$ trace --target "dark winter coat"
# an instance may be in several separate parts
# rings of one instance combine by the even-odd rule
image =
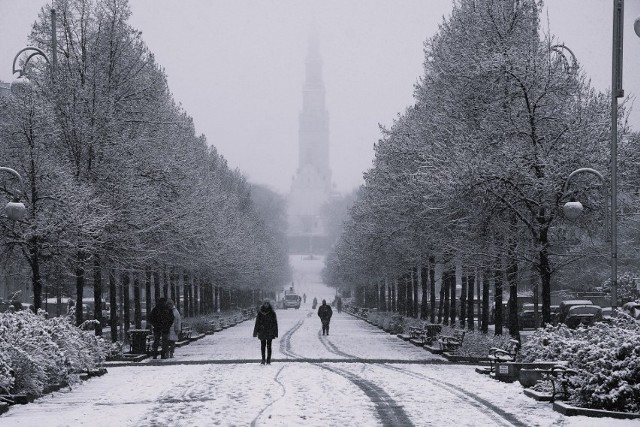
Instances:
[[[261,340],[271,340],[278,337],[278,327],[276,314],[270,304],[266,307],[263,305],[260,309],[257,314],[253,335]]]
[[[162,297],[151,311],[148,318],[148,322],[152,325],[157,332],[164,334],[169,333],[174,320],[174,315],[172,310],[167,306],[165,301],[161,301]]]
[[[320,318],[323,324],[328,324],[330,321],[332,314],[332,310],[330,306],[325,303],[318,308],[318,315]]]

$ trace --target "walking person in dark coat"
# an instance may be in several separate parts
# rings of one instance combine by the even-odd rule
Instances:
[[[148,322],[153,326],[153,332],[154,338],[153,347],[153,359],[157,359],[158,347],[161,342],[162,348],[161,358],[165,360],[168,356],[169,348],[169,333],[174,320],[174,315],[172,310],[167,304],[166,298],[162,297],[158,299],[155,307],[151,311],[148,318]]]
[[[268,300],[265,300],[257,313],[253,336],[258,337],[261,343],[261,353],[262,359],[261,364],[270,364],[272,353],[272,340],[278,337],[278,327],[276,314]],[[265,349],[266,351],[266,359],[265,356]]]
[[[329,335],[329,327],[330,321],[332,314],[332,310],[330,306],[326,304],[326,300],[322,299],[322,304],[318,310],[318,316],[320,317],[322,324],[322,335]]]

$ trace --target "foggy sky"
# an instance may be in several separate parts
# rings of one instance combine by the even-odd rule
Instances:
[[[209,143],[215,145],[233,168],[237,167],[253,182],[265,184],[282,193],[287,193],[297,166],[298,118],[302,103],[302,91],[308,35],[314,25],[319,36],[330,125],[331,163],[336,190],[347,191],[362,183],[362,173],[372,165],[374,143],[380,138],[379,123],[387,126],[412,103],[414,85],[422,74],[423,42],[438,31],[438,25],[451,11],[451,0],[258,0],[130,0],[132,26],[142,31],[143,38],[167,74],[170,88],[175,98],[194,119],[197,132],[205,134]],[[597,89],[606,91],[611,85],[612,0],[548,0],[542,26],[573,50]],[[0,80],[11,81],[11,63],[15,54],[25,45],[30,28],[45,0],[0,0]],[[640,94],[640,40],[633,31],[633,22],[640,14],[640,0],[627,0],[625,5],[624,88],[627,95]],[[640,129],[640,101],[636,101],[631,123],[635,129]]]

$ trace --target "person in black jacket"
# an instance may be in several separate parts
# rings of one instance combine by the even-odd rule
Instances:
[[[169,349],[169,333],[174,320],[174,316],[172,311],[167,304],[166,298],[162,297],[157,300],[156,305],[149,314],[148,321],[153,327],[154,342],[153,343],[153,359],[157,359],[158,347],[161,341],[162,349],[161,358],[166,360]]]
[[[261,306],[257,314],[253,335],[254,337],[258,337],[261,343],[261,353],[262,359],[261,364],[271,364],[272,346],[272,340],[278,337],[278,327],[276,314],[272,307],[271,303],[266,299]],[[265,349],[266,351],[266,359],[265,356]]]
[[[322,335],[329,335],[329,325],[332,314],[332,310],[330,306],[326,304],[326,300],[322,299],[322,304],[318,310],[318,316],[320,317],[322,325]]]

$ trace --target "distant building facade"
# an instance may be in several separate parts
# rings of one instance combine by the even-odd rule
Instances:
[[[292,181],[288,202],[288,232],[290,251],[294,253],[324,253],[329,249],[326,225],[326,218],[322,211],[325,204],[331,197],[332,189],[332,180],[329,155],[329,116],[325,102],[325,90],[322,78],[322,64],[317,37],[311,36],[306,61],[306,72],[303,90],[303,103],[299,118],[299,134],[298,138],[299,154],[298,167]]]

